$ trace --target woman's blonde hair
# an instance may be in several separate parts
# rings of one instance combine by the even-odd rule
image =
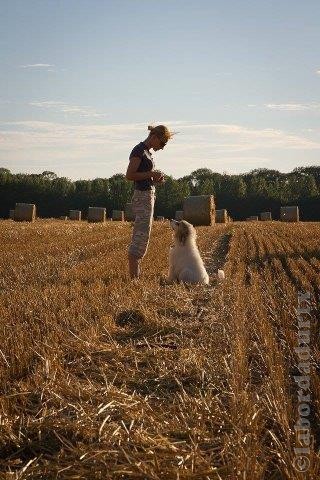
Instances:
[[[166,126],[162,125],[154,126],[150,125],[149,124],[148,129],[150,132],[149,136],[155,134],[160,140],[167,141],[171,138],[178,132],[171,132]]]

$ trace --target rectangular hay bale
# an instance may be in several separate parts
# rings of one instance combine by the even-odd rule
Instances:
[[[213,195],[199,195],[197,196],[190,196],[184,199],[183,206],[183,219],[195,226],[206,226],[211,225],[215,223],[215,204]]]
[[[228,213],[226,209],[220,209],[215,211],[215,222],[218,223],[227,223],[228,221]]]
[[[113,221],[124,221],[124,211],[122,210],[113,210],[112,213],[112,217]]]
[[[89,207],[88,210],[88,216],[87,218],[88,222],[96,222],[94,223],[103,222],[101,223],[105,222],[106,218],[106,208],[104,207]]]
[[[14,212],[14,220],[17,221],[27,221],[32,222],[35,220],[36,216],[36,208],[35,204],[21,203],[16,203],[15,209]]]
[[[80,221],[81,219],[81,211],[79,210],[70,210],[69,213],[69,219],[72,220]]]
[[[183,210],[177,210],[175,213],[175,220],[179,221],[183,220]]]
[[[261,211],[260,216],[261,221],[271,221],[272,219],[272,217],[271,212],[262,212]]]
[[[290,222],[298,222],[299,220],[299,207],[297,206],[282,206],[280,210],[280,219],[281,221]]]

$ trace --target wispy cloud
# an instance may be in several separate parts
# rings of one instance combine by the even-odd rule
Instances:
[[[293,134],[280,130],[271,128],[263,129],[257,129],[235,124],[194,124],[192,125],[185,125],[181,126],[181,131],[190,129],[193,130],[192,136],[197,141],[193,141],[190,146],[196,147],[198,138],[197,131],[202,131],[202,138],[208,147],[219,148],[225,151],[244,151],[264,149],[316,149],[320,148],[320,143],[306,138],[302,136]],[[201,146],[201,139],[199,139]]]
[[[309,111],[320,110],[320,104],[318,103],[311,103],[299,104],[290,103],[286,104],[265,104],[264,106],[268,108],[273,110],[288,111]]]
[[[43,169],[54,168],[59,175],[71,175],[74,179],[83,175],[87,178],[97,176],[108,176],[125,170],[132,147],[148,136],[147,124],[166,124],[172,130],[180,132],[170,142],[170,148],[162,152],[158,152],[156,160],[161,160],[161,168],[169,174],[176,176],[182,176],[199,167],[206,166],[217,171],[223,171],[231,168],[235,171],[245,171],[249,168],[264,166],[278,169],[278,163],[271,158],[281,158],[283,168],[287,157],[287,165],[296,166],[295,161],[305,162],[308,150],[313,156],[320,148],[317,134],[313,135],[314,139],[308,138],[302,133],[298,135],[272,128],[260,129],[233,124],[200,123],[181,121],[165,121],[103,125],[99,124],[77,125],[29,120],[24,121],[0,123],[0,160],[8,169],[12,165],[28,171],[32,168]],[[301,150],[304,154],[301,160]]]
[[[36,64],[30,64],[24,65],[20,65],[20,68],[41,68],[54,67],[55,65],[44,63],[38,63]]]
[[[121,147],[132,144],[139,136],[148,135],[146,123],[99,125],[74,125],[50,122],[30,121],[4,122],[0,131],[2,138],[2,146],[19,148],[34,147],[58,147],[89,146],[99,145]],[[271,128],[265,129],[256,129],[234,124],[202,124],[182,122],[165,122],[168,127],[180,132],[171,143],[170,149],[174,149],[180,152],[187,150],[212,149],[216,152],[236,151],[240,152],[261,149],[279,148],[284,149],[320,149],[320,142],[299,135],[295,135],[284,131]]]
[[[87,106],[83,106],[71,105],[64,102],[56,101],[44,101],[40,102],[30,102],[29,105],[37,107],[51,110],[57,113],[77,114],[81,117],[102,117],[107,115],[104,113],[99,113],[93,108]]]

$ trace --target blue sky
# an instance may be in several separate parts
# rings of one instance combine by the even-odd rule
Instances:
[[[289,171],[297,166],[319,164],[320,152],[320,2],[316,0],[262,0],[148,0],[1,0],[0,28],[0,165],[14,172],[40,173],[49,170],[72,179],[106,177],[126,170],[130,151],[138,143],[146,138],[148,124],[164,124],[178,133],[161,152],[154,152],[156,167],[177,178],[198,168],[206,167],[218,172],[239,173],[255,168],[275,168],[281,171]]]

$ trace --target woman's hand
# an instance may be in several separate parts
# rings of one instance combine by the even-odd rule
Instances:
[[[165,182],[164,175],[161,171],[157,170],[153,170],[155,171],[152,171],[152,178],[155,183],[163,183]]]
[[[154,183],[160,183],[161,184],[165,183],[165,178],[163,175],[158,181],[154,181]]]

